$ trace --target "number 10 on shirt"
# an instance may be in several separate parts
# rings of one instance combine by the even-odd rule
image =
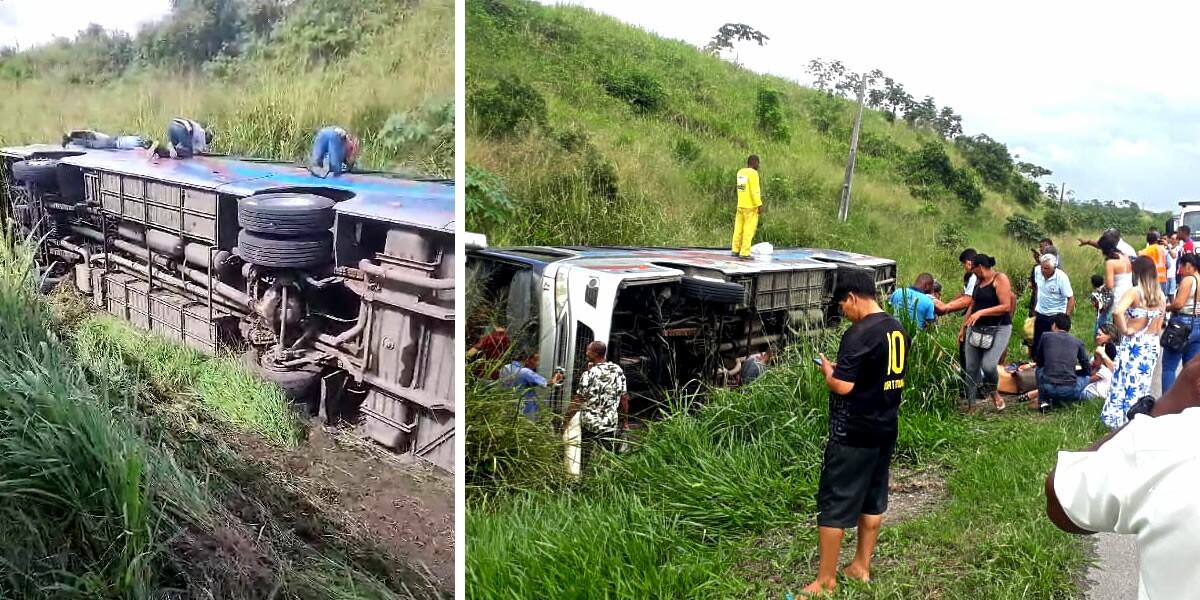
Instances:
[[[905,370],[906,350],[906,342],[902,331],[890,331],[887,334],[888,350],[888,376],[902,376]],[[884,383],[885,390],[900,389],[904,386],[904,379],[888,380]]]

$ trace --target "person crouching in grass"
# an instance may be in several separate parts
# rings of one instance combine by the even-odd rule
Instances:
[[[839,275],[833,297],[841,312],[852,324],[841,340],[835,364],[820,356],[821,369],[830,392],[830,420],[817,497],[819,549],[819,568],[817,578],[802,591],[806,594],[829,593],[836,588],[839,551],[845,529],[858,527],[857,550],[853,560],[842,572],[846,576],[866,582],[870,581],[870,563],[888,501],[889,468],[898,433],[898,413],[904,385],[910,339],[901,323],[883,310],[877,300],[874,276],[862,270]]]

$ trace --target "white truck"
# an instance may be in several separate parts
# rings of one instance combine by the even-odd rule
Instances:
[[[1191,232],[1192,239],[1200,239],[1200,200],[1180,201],[1178,212],[1174,213],[1165,225],[1165,230],[1167,234],[1174,233],[1180,225],[1187,225]]]

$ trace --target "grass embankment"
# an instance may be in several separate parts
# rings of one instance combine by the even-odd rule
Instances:
[[[816,575],[815,493],[827,423],[827,390],[807,358],[814,349],[792,354],[767,377],[742,391],[715,391],[698,411],[681,407],[637,437],[635,451],[609,463],[592,481],[572,486],[561,479],[520,480],[516,465],[508,475],[528,490],[469,489],[467,572],[468,597],[589,597],[644,598],[774,597],[797,591]],[[1058,532],[1043,515],[1042,482],[1060,448],[1083,447],[1102,433],[1096,404],[1043,417],[1015,404],[1004,413],[964,418],[953,408],[956,396],[948,357],[954,353],[953,327],[916,337],[912,349],[895,467],[896,481],[917,472],[935,473],[932,495],[899,525],[886,524],[879,544],[874,582],[870,587],[843,585],[844,597],[894,598],[1023,597],[1068,597],[1074,592],[1086,542]],[[501,461],[561,459],[561,447],[529,426],[522,456],[501,457]],[[477,392],[468,395],[468,413],[476,416],[506,401]],[[487,438],[478,428],[490,426],[473,417],[467,420],[468,444]],[[837,342],[827,339],[824,350],[833,350]],[[474,465],[482,471],[495,465]]]
[[[331,123],[349,128],[363,139],[362,166],[404,170],[445,177],[453,177],[454,3],[450,0],[425,0],[402,3],[383,0],[344,4],[335,16],[301,12],[310,1],[293,3],[293,14],[285,15],[275,34],[256,51],[202,70],[196,65],[189,71],[157,66],[132,68],[109,82],[78,84],[35,71],[31,79],[0,79],[0,93],[6,100],[0,116],[0,144],[57,142],[65,129],[90,128],[115,134],[121,132],[161,138],[171,117],[184,116],[208,121],[216,130],[214,152],[288,160],[306,160],[316,130]],[[311,60],[310,54],[329,47],[347,48],[326,60]],[[314,19],[314,23],[287,26],[286,19]],[[445,124],[448,135],[434,131]],[[346,39],[327,39],[330,35],[350,36]],[[346,24],[351,31],[337,31]],[[449,115],[439,109],[450,106]]]
[[[0,243],[0,358],[0,578],[0,597],[67,597],[148,598],[170,593],[189,598],[313,598],[350,597],[383,598],[433,597],[435,592],[406,570],[384,564],[377,549],[353,539],[319,518],[298,519],[294,513],[306,510],[301,498],[264,484],[265,479],[218,438],[178,426],[177,417],[144,406],[149,382],[137,372],[118,368],[126,363],[90,364],[86,370],[58,331],[47,305],[38,294],[31,257],[24,247]]]
[[[539,6],[525,1],[468,1],[468,160],[501,178],[478,181],[480,196],[510,198],[515,209],[469,212],[468,229],[488,234],[492,245],[554,244],[727,245],[732,223],[731,176],[751,152],[761,155],[766,211],[756,241],[851,250],[898,260],[902,285],[924,270],[936,274],[952,297],[962,284],[957,252],[968,245],[995,257],[1020,290],[1033,265],[1029,245],[1004,233],[1006,217],[1023,213],[1038,220],[1044,208],[1020,206],[1005,193],[986,189],[982,205],[973,213],[945,191],[918,199],[907,181],[913,154],[935,137],[869,110],[863,128],[872,150],[860,152],[849,222],[836,220],[852,107],[794,83],[759,75],[584,9]],[[467,517],[467,589],[469,598],[566,597],[654,598],[779,597],[810,582],[816,570],[815,491],[827,421],[827,392],[804,350],[743,393],[715,390],[700,410],[676,410],[638,437],[634,451],[605,466],[595,479],[575,486],[561,479],[561,446],[546,425],[527,424],[512,408],[512,401],[483,385],[467,385],[467,478],[480,486],[469,490]],[[943,491],[900,524],[885,525],[871,587],[842,586],[846,598],[1071,597],[1084,559],[1084,541],[1060,533],[1044,518],[1041,485],[1060,448],[1080,448],[1102,434],[1095,404],[1042,417],[1012,403],[1003,415],[962,416],[955,411],[954,339],[960,320],[954,317],[913,341],[896,467],[898,478],[916,472],[934,473]],[[1089,277],[1101,267],[1097,251],[1076,246],[1075,237],[1096,237],[1093,223],[1086,230],[1054,236],[1077,295],[1076,334],[1090,339]],[[772,141],[756,129],[756,94],[761,87],[782,91],[790,141]],[[483,125],[504,122],[510,108],[536,116],[539,97],[545,104],[544,123],[532,117],[506,136],[493,136]],[[646,93],[657,109],[635,109],[622,95],[632,87]],[[517,80],[535,91],[496,91],[503,79]],[[1018,332],[1011,343],[1009,361],[1025,358]],[[1013,329],[1020,333],[1029,296],[1024,293]],[[956,169],[968,168],[951,144],[945,149]],[[823,350],[831,356],[837,345],[828,339]],[[821,120],[839,123],[818,131]]]
[[[177,399],[186,406],[197,406],[212,413],[214,418],[245,432],[258,435],[273,445],[293,449],[303,438],[306,429],[279,388],[247,371],[237,359],[232,357],[212,357],[153,334],[136,330],[128,324],[107,315],[95,315],[87,318],[74,332],[75,345],[80,358],[92,371],[110,373],[109,377],[124,378],[130,375],[149,383],[158,398]]]

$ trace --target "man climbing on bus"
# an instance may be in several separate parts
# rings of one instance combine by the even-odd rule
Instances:
[[[168,126],[168,140],[165,146],[156,141],[152,142],[148,153],[152,158],[189,158],[193,156],[206,153],[213,137],[212,131],[203,123],[188,119],[176,117],[172,119]]]
[[[326,166],[327,158],[326,176],[331,175],[335,177],[343,173],[351,172],[357,160],[359,144],[358,139],[341,127],[335,126],[328,126],[319,130],[315,138],[308,167],[309,171],[315,176],[322,177],[316,173],[315,169]]]

